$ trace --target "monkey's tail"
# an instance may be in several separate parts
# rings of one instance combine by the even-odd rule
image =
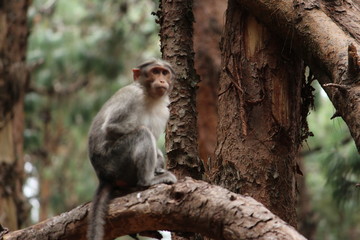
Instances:
[[[108,209],[108,204],[110,200],[111,191],[112,189],[111,185],[104,183],[100,183],[93,200],[90,212],[90,217],[88,226],[87,237],[88,240],[102,240],[104,235],[104,229],[105,219],[104,219]]]

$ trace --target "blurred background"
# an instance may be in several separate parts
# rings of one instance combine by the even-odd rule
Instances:
[[[87,156],[87,133],[92,119],[105,101],[117,90],[132,81],[131,69],[145,59],[153,57],[160,57],[159,27],[151,13],[157,11],[159,1],[153,0],[47,0],[34,0],[28,14],[31,33],[28,43],[27,63],[33,68],[30,87],[25,99],[26,122],[25,131],[25,166],[27,177],[24,191],[31,204],[31,217],[28,224],[34,223],[69,210],[91,200],[97,185],[97,180]],[[314,239],[357,239],[360,235],[360,192],[353,185],[360,182],[360,159],[346,126],[340,117],[330,120],[335,111],[331,103],[317,84],[313,84],[315,91],[315,106],[308,118],[310,131],[315,135],[305,142],[298,160],[303,176],[299,176],[299,202],[298,211],[300,232],[309,234]],[[163,147],[163,138],[158,144]]]
[[[24,190],[34,206],[32,210],[32,221],[38,221],[63,212],[91,199],[98,183],[87,156],[87,134],[92,119],[103,104],[118,89],[132,81],[131,69],[145,59],[152,57],[160,57],[159,39],[157,33],[159,28],[150,12],[157,10],[157,1],[130,1],[92,0],[54,1],[34,0],[28,14],[31,30],[28,45],[27,61],[34,69],[31,75],[31,86],[25,100],[26,122],[25,136],[26,168],[28,179]]]

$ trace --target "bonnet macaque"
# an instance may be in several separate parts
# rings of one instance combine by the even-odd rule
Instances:
[[[99,185],[92,203],[91,216],[89,224],[88,235],[88,240],[102,240],[104,233],[104,219],[111,194],[115,188],[124,188],[140,186],[149,186],[161,183],[173,184],[177,181],[176,177],[170,172],[164,169],[164,157],[156,145],[158,137],[164,130],[169,117],[169,94],[173,86],[174,72],[169,63],[161,60],[151,60],[140,65],[133,70],[134,82],[115,93],[103,106],[94,119],[89,132],[88,150],[90,159],[99,180]]]

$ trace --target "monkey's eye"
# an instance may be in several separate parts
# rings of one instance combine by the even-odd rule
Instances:
[[[162,73],[165,77],[167,74],[169,74],[169,71],[167,70],[163,70]]]
[[[160,70],[158,68],[154,68],[150,71],[155,75],[156,75],[160,74]]]

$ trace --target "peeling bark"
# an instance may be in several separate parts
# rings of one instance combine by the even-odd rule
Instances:
[[[197,232],[215,239],[235,240],[244,239],[271,239],[304,240],[305,238],[298,233],[289,225],[274,215],[261,204],[250,197],[245,197],[231,192],[223,188],[187,178],[174,185],[158,185],[142,192],[136,192],[113,200],[110,205],[105,228],[106,235],[105,239],[112,239],[118,236],[144,231],[161,229],[174,231]],[[66,213],[22,230],[6,233],[2,236],[4,240],[36,239],[69,239],[85,240],[86,231],[89,208],[89,204],[84,204]]]
[[[297,0],[293,1],[281,0],[238,0],[238,2],[246,8],[286,42],[288,51],[295,51],[305,60],[328,95],[334,106],[339,116],[343,118],[347,125],[359,152],[360,150],[360,101],[359,69],[360,63],[354,56],[359,55],[360,45],[360,37],[359,33],[360,23],[360,0],[330,1],[311,1]]]
[[[296,167],[296,157],[302,140],[301,91],[304,70],[302,60],[294,55],[282,51],[282,42],[254,17],[235,1],[229,1],[222,47],[222,70],[220,80],[218,106],[219,112],[218,135],[218,143],[216,151],[216,164],[213,168],[213,182],[235,192],[249,195],[262,203],[278,216],[292,225],[296,226],[296,212],[295,208],[296,196],[295,181]]]
[[[170,117],[166,131],[166,149],[169,162],[169,169],[175,172],[177,176],[190,176],[197,179],[201,179],[203,172],[202,163],[198,156],[197,135],[197,119],[195,93],[198,81],[198,77],[195,72],[193,58],[194,60],[193,41],[192,39],[194,18],[192,10],[192,5],[193,1],[181,1],[177,0],[171,1],[162,0],[160,6],[160,10],[157,14],[160,25],[161,49],[164,59],[171,63],[176,73],[176,77],[173,90],[170,96],[171,101],[170,108]]]

